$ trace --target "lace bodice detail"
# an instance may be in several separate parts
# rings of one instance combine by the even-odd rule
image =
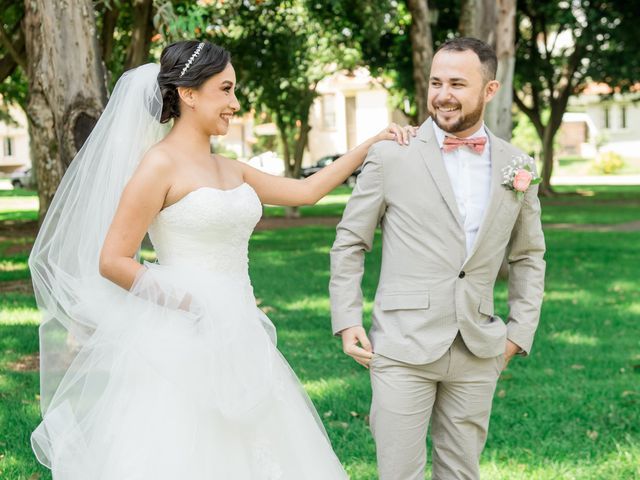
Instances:
[[[262,213],[261,204],[257,195],[250,185],[244,183],[237,187],[229,190],[222,190],[210,187],[202,187],[191,192],[174,204],[160,211],[149,227],[149,236],[154,247],[160,264],[193,266],[248,278],[248,243],[250,236]]]

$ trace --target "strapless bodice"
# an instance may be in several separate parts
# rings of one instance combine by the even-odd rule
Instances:
[[[248,278],[248,244],[250,236],[262,213],[261,203],[253,188],[246,182],[235,188],[224,190],[208,187],[202,187],[191,192],[174,204],[160,211],[149,227],[149,236],[156,252],[159,263],[165,265],[178,265],[203,268],[221,273]]]

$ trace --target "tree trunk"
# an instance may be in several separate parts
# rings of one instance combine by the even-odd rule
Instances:
[[[499,137],[507,141],[511,141],[512,129],[513,81],[515,66],[515,26],[516,0],[497,0],[498,14],[495,37],[495,47],[498,60],[497,79],[501,85],[496,95],[488,105],[485,114],[485,120],[490,130]]]
[[[461,8],[461,12],[459,24],[459,31],[461,36],[472,37],[477,38],[490,44],[495,43],[495,32],[494,28],[497,20],[497,3],[501,0],[463,0]]]
[[[301,166],[304,154],[304,151],[307,145],[308,140],[308,136],[311,129],[308,120],[302,122],[300,127],[299,132],[298,138],[296,142],[295,149],[293,170],[292,174],[293,178],[299,178],[301,171]]]
[[[115,4],[110,4],[109,6],[105,5],[104,11],[102,17],[102,29],[101,34],[102,56],[105,64],[109,64],[113,52],[114,38],[114,33],[120,12],[119,7]]]
[[[554,158],[554,139],[556,131],[551,128],[549,124],[545,128],[542,140],[542,150],[543,164],[541,173],[542,179],[542,183],[540,184],[539,191],[540,195],[547,196],[553,195],[553,190],[550,181],[552,175]]]
[[[129,44],[125,66],[125,70],[131,69],[147,62],[153,28],[152,18],[153,14],[153,0],[134,0],[133,5],[133,24],[130,44]]]
[[[294,170],[294,165],[291,164],[291,158],[289,141],[289,137],[286,126],[280,115],[276,114],[275,117],[277,127],[283,147],[284,159],[284,175],[288,178],[296,178],[293,176]],[[285,206],[285,218],[300,218],[300,213],[298,207],[293,207]]]
[[[410,34],[412,49],[413,71],[413,76],[415,87],[415,97],[418,113],[418,123],[420,124],[426,120],[429,116],[428,107],[428,92],[430,67],[433,56],[433,44],[431,31],[429,21],[429,14],[428,5],[426,0],[408,0],[407,4],[412,17],[412,21],[410,30]]]
[[[38,179],[40,206],[40,220],[44,217],[62,176],[93,128],[106,103],[105,71],[98,50],[93,4],[91,0],[69,0],[62,2],[51,0],[25,0],[25,34],[28,63],[29,99],[27,110],[32,136],[33,165]]]

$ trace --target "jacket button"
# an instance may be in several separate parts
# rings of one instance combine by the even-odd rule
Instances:
[[[466,273],[463,271],[462,270],[459,274],[459,278],[462,279],[465,277]]]

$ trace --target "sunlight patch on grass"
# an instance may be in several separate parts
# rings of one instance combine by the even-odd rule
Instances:
[[[4,272],[25,270],[28,268],[28,264],[26,260],[24,261],[8,260],[0,261],[0,272]]]
[[[590,292],[583,290],[571,289],[562,291],[557,289],[550,291],[548,290],[544,292],[544,302],[559,301],[578,301],[582,303],[592,300],[592,295]]]
[[[314,296],[310,296],[304,297],[292,302],[285,303],[284,307],[288,309],[295,310],[306,309],[319,310],[328,308],[329,304],[329,300],[328,295],[324,297]]]
[[[21,196],[16,196],[14,197],[10,197],[0,198],[0,212],[15,211],[19,210],[24,211],[37,211],[39,207],[38,197]]]
[[[150,249],[141,249],[140,252],[140,256],[141,260],[142,260],[152,263],[156,261],[157,257],[155,251],[154,251]]]
[[[335,194],[333,195],[328,195],[319,200],[317,204],[323,205],[334,204],[346,204],[352,194]]]
[[[603,450],[601,455],[596,457],[568,459],[566,460],[546,459],[541,462],[534,462],[530,451],[515,448],[511,451],[494,452],[490,460],[481,461],[481,478],[489,478],[493,480],[583,480],[598,479],[623,479],[640,478],[640,448],[629,441],[624,444],[616,443],[613,451],[607,452]],[[595,436],[593,441],[598,441]]]
[[[361,461],[357,462],[350,462],[345,465],[345,468],[351,480],[368,480],[372,479],[377,478],[377,471],[376,464],[372,462],[364,462]]]
[[[598,345],[599,341],[598,339],[594,337],[581,334],[576,332],[566,331],[562,331],[560,332],[556,332],[550,335],[550,339],[558,341],[566,344],[573,345],[596,346]]]
[[[315,401],[320,401],[320,399],[328,397],[337,392],[343,391],[349,388],[350,384],[349,379],[335,378],[330,378],[328,379],[324,378],[319,380],[304,382],[303,385],[310,397]]]
[[[632,302],[627,308],[628,312],[633,314],[640,315],[640,302]]]
[[[13,308],[9,309],[4,309],[0,310],[0,324],[6,325],[10,324],[17,325],[37,325],[40,321],[41,315],[38,309],[30,308]]]

